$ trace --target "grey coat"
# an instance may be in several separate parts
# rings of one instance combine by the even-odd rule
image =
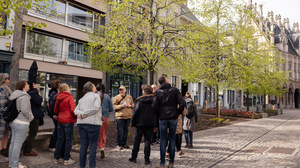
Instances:
[[[76,108],[74,111],[75,115],[86,115],[87,117],[83,119],[77,119],[77,124],[83,124],[98,125],[102,125],[102,121],[101,116],[102,118],[101,107],[101,102],[100,98],[98,94],[92,92],[88,92],[80,99]]]
[[[17,105],[17,110],[20,111],[20,112],[16,119],[21,120],[19,121],[30,122],[34,119],[34,117],[31,110],[31,106],[30,99],[31,99],[30,95],[23,91],[19,90],[15,90],[11,95],[9,98],[9,100],[17,99],[16,103],[17,101],[16,107]]]
[[[197,111],[197,109],[195,109],[196,111],[195,115],[190,119],[189,119],[185,116],[184,115],[183,126],[183,130],[186,130],[191,131],[195,128],[195,124],[197,121],[198,116]],[[186,103],[193,101],[191,98],[187,98],[186,100],[185,98]]]

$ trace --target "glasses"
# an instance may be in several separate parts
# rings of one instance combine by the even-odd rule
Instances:
[[[119,89],[119,91],[125,90],[123,89]]]
[[[6,79],[10,80],[10,78],[6,78],[5,80],[8,80]]]

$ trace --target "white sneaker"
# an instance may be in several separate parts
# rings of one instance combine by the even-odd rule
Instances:
[[[75,163],[75,160],[74,160],[70,158],[69,160],[64,160],[64,165],[70,165]]]
[[[4,163],[9,161],[8,157],[6,157],[0,154],[0,163]]]
[[[26,168],[28,167],[20,164],[19,165],[17,168]]]
[[[54,159],[54,163],[56,164],[64,162],[63,161],[63,159],[61,158],[59,159]]]
[[[55,152],[55,148],[48,148],[49,151],[54,153]]]

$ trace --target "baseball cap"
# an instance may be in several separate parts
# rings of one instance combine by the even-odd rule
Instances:
[[[119,90],[125,90],[127,89],[123,86],[121,86],[120,85]]]

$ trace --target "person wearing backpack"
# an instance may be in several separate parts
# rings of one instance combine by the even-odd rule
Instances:
[[[33,113],[32,115],[30,99],[31,98],[27,92],[29,91],[29,86],[27,82],[25,81],[21,81],[16,84],[15,90],[16,89],[9,98],[10,101],[16,99],[16,105],[15,103],[18,112],[19,112],[16,119],[9,123],[11,128],[11,140],[9,150],[9,166],[13,168],[26,168],[26,166],[20,164],[19,159],[21,149],[23,142],[24,142],[29,129],[29,125],[30,123],[34,118]]]
[[[0,76],[0,116],[0,150],[1,152],[7,148],[8,137],[9,133],[8,128],[8,124],[3,118],[3,111],[4,113],[6,106],[7,108],[7,103],[9,99],[9,96],[13,93],[8,85],[10,81],[9,76],[9,74],[5,73],[1,73]],[[8,157],[4,157],[6,156],[0,154],[0,162],[7,162],[9,161]]]
[[[29,134],[24,144],[24,151],[23,151],[25,156],[37,156],[38,154],[36,152],[32,151],[32,148],[35,137],[37,134],[39,126],[40,121],[43,117],[43,113],[41,110],[41,106],[43,99],[40,95],[37,89],[37,84],[33,82],[29,82],[30,89],[27,93],[30,95],[31,99],[30,98],[31,108],[32,112],[34,116],[34,119],[30,122],[29,129]]]
[[[55,147],[57,138],[57,124],[58,126],[57,120],[57,116],[54,112],[55,103],[56,101],[56,97],[58,93],[58,88],[61,83],[61,80],[53,80],[51,84],[51,88],[48,95],[49,99],[48,104],[49,107],[48,112],[49,117],[52,118],[54,124],[54,128],[50,141],[50,145],[49,143],[48,149],[50,152],[54,152],[55,151]]]
[[[189,92],[186,92],[185,96],[185,100],[187,105],[187,114],[184,116],[183,127],[184,132],[185,136],[186,143],[185,147],[188,148],[193,148],[193,142],[192,144],[193,138],[193,132],[192,132],[195,127],[196,124],[197,126],[198,119],[197,108],[190,95]]]

